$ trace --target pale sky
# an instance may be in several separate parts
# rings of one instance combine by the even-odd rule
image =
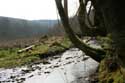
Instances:
[[[4,16],[9,17],[19,18],[31,20],[44,19],[56,19],[57,17],[57,12],[55,2],[55,0],[0,0],[0,16]],[[72,16],[74,15],[77,10],[78,6],[78,0],[68,0],[69,4],[69,15]]]

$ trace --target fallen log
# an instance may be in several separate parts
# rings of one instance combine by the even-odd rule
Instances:
[[[26,52],[27,51],[32,50],[33,47],[35,47],[35,45],[31,45],[27,47],[20,50],[18,50],[18,53]]]

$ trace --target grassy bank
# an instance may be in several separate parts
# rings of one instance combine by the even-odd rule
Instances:
[[[36,43],[32,49],[27,50],[20,53],[18,51],[24,48],[12,47],[14,48],[1,48],[0,51],[0,68],[4,67],[5,68],[9,68],[13,67],[20,66],[33,63],[34,62],[38,61],[42,61],[42,58],[40,58],[44,56],[45,57],[49,54],[55,54],[61,52],[62,52],[71,46],[71,43],[68,38],[60,37],[50,37],[52,38],[47,38],[40,41],[41,42]]]

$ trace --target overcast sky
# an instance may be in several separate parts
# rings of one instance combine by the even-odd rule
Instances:
[[[4,16],[18,18],[26,19],[30,20],[43,19],[56,19],[57,17],[57,12],[55,2],[55,0],[0,0],[0,16]],[[69,4],[69,13],[71,17],[74,13],[75,14],[76,11],[78,7],[78,3],[77,1],[79,0],[68,0]]]

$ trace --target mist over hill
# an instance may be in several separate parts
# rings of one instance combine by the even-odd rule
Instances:
[[[0,40],[7,40],[20,38],[24,38],[36,36],[44,35],[49,33],[49,29],[53,27],[57,22],[57,20],[30,20],[32,21],[27,20],[14,18],[6,17],[0,17]]]

